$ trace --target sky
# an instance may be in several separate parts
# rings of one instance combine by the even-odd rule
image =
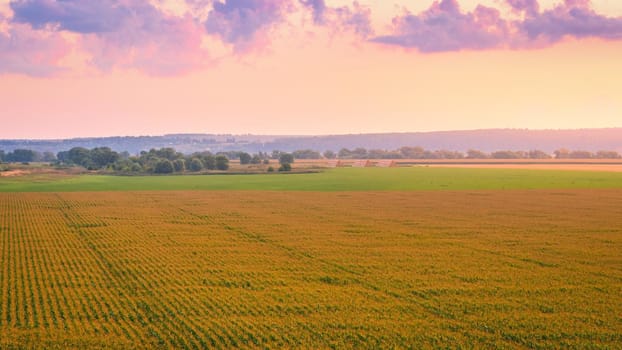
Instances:
[[[0,0],[0,139],[49,138],[187,133],[298,135],[512,128],[547,129],[622,127],[622,0],[385,0],[381,1],[279,0]]]

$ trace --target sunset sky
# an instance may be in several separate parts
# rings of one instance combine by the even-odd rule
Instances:
[[[622,0],[412,0],[408,1],[254,0],[0,0],[0,138],[51,138],[178,133],[329,134],[372,132],[398,132],[493,128],[577,128],[622,126]]]

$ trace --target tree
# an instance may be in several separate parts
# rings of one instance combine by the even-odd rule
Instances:
[[[491,154],[492,159],[517,159],[521,158],[520,154],[516,152],[510,151],[496,151]]]
[[[53,152],[45,151],[42,156],[42,160],[46,162],[52,162],[56,160],[57,159],[55,154]]]
[[[186,168],[185,161],[184,159],[177,159],[173,161],[173,165],[175,172],[183,172],[185,169]]]
[[[203,162],[205,166],[208,170],[213,170],[217,168],[216,159],[216,157],[212,155],[209,155],[203,158]]]
[[[343,159],[347,159],[352,158],[352,153],[349,149],[345,148],[342,148],[342,149],[338,151],[338,158]]]
[[[555,151],[554,152],[555,158],[558,159],[565,159],[569,158],[570,154],[570,152],[568,149],[562,148]]]
[[[324,158],[328,159],[332,159],[336,158],[336,153],[331,150],[326,150],[323,154]]]
[[[120,159],[113,164],[112,165],[113,170],[120,172],[128,173],[133,172],[140,172],[143,170],[140,164],[135,161],[135,160],[128,158],[123,158],[125,159]]]
[[[421,147],[416,146],[418,147],[401,147],[398,151],[402,154],[403,158],[410,159],[422,159],[424,158],[425,150]]]
[[[282,152],[278,150],[273,150],[270,157],[273,159],[279,159],[280,156]]]
[[[67,151],[59,151],[56,156],[58,161],[62,163],[69,163],[69,152]]]
[[[456,151],[442,150],[438,150],[433,152],[435,158],[440,159],[460,159],[464,158],[464,154],[460,152]]]
[[[204,168],[204,164],[201,160],[201,159],[194,157],[196,158],[192,158],[189,165],[189,170],[193,171],[194,172],[200,171]]]
[[[103,168],[116,162],[119,158],[119,154],[113,151],[107,147],[99,147],[93,149],[89,152],[90,158],[92,162],[96,168]]]
[[[467,154],[466,158],[471,159],[485,159],[489,158],[489,155],[481,151],[472,149],[467,150]]]
[[[282,163],[279,169],[277,170],[280,172],[284,172],[291,171],[291,164],[289,163]]]
[[[366,149],[361,147],[359,147],[352,150],[352,157],[355,159],[364,159],[368,158],[368,153]]]
[[[166,159],[161,159],[161,160],[157,162],[155,168],[154,167],[154,172],[158,174],[169,174],[174,172],[174,168],[173,164],[170,160]]]
[[[543,151],[539,150],[530,150],[528,153],[528,157],[531,159],[546,159],[551,158],[551,155]]]
[[[0,163],[4,161],[5,159],[5,154],[4,150],[0,150]]]
[[[219,155],[215,157],[216,170],[227,170],[229,167],[229,159],[226,157],[222,155]]]
[[[588,159],[593,158],[594,155],[591,152],[582,150],[575,150],[577,151],[572,151],[569,156],[570,158],[577,159]]]
[[[614,151],[598,151],[595,157],[601,159],[614,159],[621,158],[621,156],[618,152]]]
[[[318,152],[310,149],[306,149],[304,150],[297,150],[292,153],[295,159],[318,159],[322,158],[321,154]]]
[[[177,150],[174,149],[169,147],[167,148],[162,148],[158,150],[155,150],[155,153],[158,157],[167,159],[172,161],[182,157],[183,155],[175,151]]]
[[[85,148],[81,147],[75,147],[69,150],[66,158],[68,163],[72,163],[80,166],[89,167],[92,163],[89,150]]]
[[[279,163],[282,164],[290,164],[294,162],[294,157],[292,154],[288,153],[281,153],[279,156]]]
[[[9,152],[5,157],[8,162],[31,162],[35,161],[37,157],[37,153],[35,151],[24,149],[16,149],[12,152]]]
[[[387,150],[379,149],[370,149],[367,155],[368,158],[373,159],[383,159],[389,152],[385,151]]]
[[[253,155],[250,161],[251,164],[261,164],[262,160],[260,156],[256,154],[257,155]]]
[[[252,159],[251,155],[245,152],[240,152],[239,154],[240,164],[245,165],[250,164]]]
[[[353,150],[350,150],[346,148],[342,148],[338,153],[338,158],[343,159],[364,159],[368,158],[368,153],[366,149],[361,147],[360,147]]]

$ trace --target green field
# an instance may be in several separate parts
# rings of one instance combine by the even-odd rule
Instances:
[[[577,189],[600,188],[622,188],[622,173],[610,172],[555,170],[507,169],[444,168],[424,167],[411,167],[409,168],[347,168],[333,169],[318,173],[298,174],[221,175],[157,176],[109,176],[87,175],[68,177],[32,177],[0,178],[0,192],[45,192],[155,190],[289,190],[312,191],[421,190],[466,190],[489,189]]]

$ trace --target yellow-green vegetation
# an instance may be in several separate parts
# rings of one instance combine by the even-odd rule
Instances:
[[[225,192],[193,191],[57,193],[0,193],[0,348],[321,348],[420,348],[424,347],[503,348],[618,348],[622,340],[622,190],[569,190],[381,192]]]
[[[484,189],[557,189],[622,188],[622,172],[516,169],[443,168],[427,167],[406,167],[404,168],[342,168],[326,170],[318,173],[294,174],[214,175],[120,176],[74,175],[61,173],[43,174],[0,178],[0,192],[54,192],[77,191],[198,190],[268,190],[333,191],[402,190],[461,190]]]

